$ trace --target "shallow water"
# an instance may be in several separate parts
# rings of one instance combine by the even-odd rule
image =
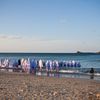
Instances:
[[[91,76],[93,75],[86,74],[82,73],[84,74],[72,73],[65,73],[67,74],[61,73],[60,74],[54,73],[56,74],[52,73],[48,73],[50,74],[38,72],[35,74],[38,76],[42,76],[55,77],[59,78],[63,77],[68,78],[75,78],[88,79],[96,80],[100,81],[100,76],[95,76],[97,75]],[[92,77],[92,78],[91,79],[91,77]]]
[[[77,69],[79,70],[79,71],[84,73],[88,73],[91,67],[93,67],[96,73],[98,73],[97,77],[93,78],[99,80],[100,80],[100,54],[88,53],[76,54],[78,53],[0,53],[0,59],[3,59],[8,58],[11,62],[9,63],[13,64],[14,61],[22,58],[27,58],[34,59],[38,60],[41,59],[45,61],[46,60],[52,60],[65,61],[69,61],[74,60],[78,62],[80,62],[81,66],[82,67]],[[59,76],[62,77],[72,77],[85,78],[89,79],[90,76],[86,74],[82,75],[76,75],[72,74],[74,75],[70,74],[72,75],[68,74],[67,75],[65,74]],[[73,70],[78,68],[76,68],[71,68]]]
[[[53,60],[64,61],[62,60],[68,61],[72,60],[79,61],[81,63],[81,67],[84,68],[89,68],[93,67],[96,68],[100,68],[100,54],[88,53],[84,54],[86,53],[81,54],[73,53],[0,53],[0,59],[4,58],[8,58],[12,60],[18,60],[20,58],[27,58],[39,60],[39,59],[46,60]]]

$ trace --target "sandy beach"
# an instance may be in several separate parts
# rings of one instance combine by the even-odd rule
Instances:
[[[36,76],[23,73],[19,73],[11,72],[13,73],[5,72],[0,72],[0,100],[100,100],[100,81],[88,80],[84,79],[66,78],[46,77],[44,76]]]

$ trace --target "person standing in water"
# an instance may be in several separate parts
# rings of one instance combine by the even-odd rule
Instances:
[[[90,79],[94,79],[94,68],[91,68],[90,71]]]
[[[42,71],[43,65],[43,63],[41,59],[39,61],[39,71]]]

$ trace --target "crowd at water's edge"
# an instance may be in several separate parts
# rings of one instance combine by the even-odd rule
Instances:
[[[12,61],[8,59],[1,59],[0,62],[0,67],[2,68],[6,67],[4,68],[22,68],[23,72],[31,73],[35,70],[38,69],[40,72],[42,69],[46,69],[46,71],[51,71],[56,70],[57,71],[65,67],[69,68],[73,68],[74,66],[74,68],[79,67],[77,68],[81,67],[81,64],[79,62],[72,60],[74,61],[63,61],[51,60],[47,60],[45,61],[41,59],[39,60],[32,59],[26,58],[28,59],[21,58],[23,59],[18,59],[17,61],[15,60],[12,64]]]

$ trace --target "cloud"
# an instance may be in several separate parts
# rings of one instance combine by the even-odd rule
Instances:
[[[0,35],[0,39],[5,39],[9,37],[5,35]]]
[[[10,39],[22,39],[24,37],[18,36],[9,36]]]
[[[4,38],[2,39],[0,39],[0,43],[1,49],[0,47],[0,52],[4,51],[5,52],[72,52],[80,50],[81,51],[85,51],[94,50],[94,48],[99,48],[97,45],[97,47],[92,44],[90,46],[90,43],[88,43],[89,41],[86,43],[85,41],[85,44],[83,40],[83,42],[81,42],[78,40],[58,39],[51,38],[51,39],[49,38],[45,39],[45,38],[27,37],[22,37],[14,35],[12,36],[13,35],[6,36],[8,35],[2,35],[2,36],[0,35],[1,38]],[[20,39],[21,38],[23,39]]]
[[[1,34],[0,37],[0,39],[22,39],[22,36],[14,35],[9,35]]]
[[[33,41],[48,42],[60,42],[58,41],[62,42],[71,41],[67,39],[68,40],[61,38],[60,39],[54,38],[50,38],[46,37],[44,38],[40,37],[42,38],[38,37],[30,37],[32,38],[28,38]]]

